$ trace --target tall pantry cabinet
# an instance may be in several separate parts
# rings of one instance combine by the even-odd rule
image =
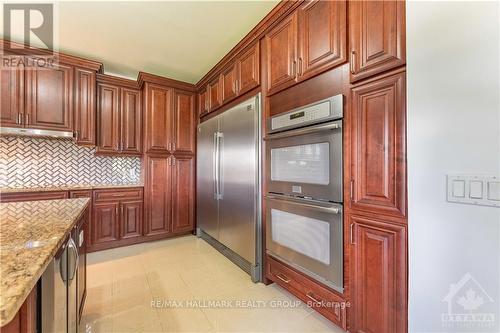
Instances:
[[[157,239],[189,232],[194,229],[195,153],[195,130],[196,126],[195,103],[195,89],[192,85],[140,72],[139,80],[142,85],[144,109],[144,167],[145,189],[144,197],[145,203],[145,237],[152,239]]]

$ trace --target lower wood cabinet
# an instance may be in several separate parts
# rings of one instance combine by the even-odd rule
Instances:
[[[373,218],[357,216],[349,216],[352,230],[351,249],[351,275],[350,279],[352,288],[352,304],[350,326],[351,332],[380,332],[389,333],[405,332],[407,328],[407,288],[406,275],[407,259],[406,244],[407,238],[405,225],[398,225]]]
[[[91,245],[88,251],[95,251],[127,245],[143,241],[143,195],[142,188],[127,188],[125,189],[112,189],[94,190],[93,197],[93,217],[91,225]]]
[[[87,267],[86,256],[87,252],[87,248],[85,236],[86,235],[90,220],[90,207],[88,207],[85,213],[78,223],[74,231],[76,233],[76,237],[75,237],[78,241],[77,248],[78,246],[78,253],[79,257],[78,261],[77,286],[77,300],[78,318],[78,322],[80,322],[84,307],[86,297]]]
[[[38,314],[37,307],[37,290],[36,285],[30,293],[13,319],[8,323],[4,326],[0,328],[1,333],[37,333],[37,318]]]
[[[174,234],[192,231],[194,227],[194,156],[172,156],[146,156],[146,163],[145,206],[146,211],[145,218],[145,235],[155,238],[159,238]]]

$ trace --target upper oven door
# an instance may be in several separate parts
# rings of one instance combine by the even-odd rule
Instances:
[[[266,138],[266,180],[268,192],[278,193],[334,202],[342,202],[342,119],[332,122],[274,134],[269,134]]]

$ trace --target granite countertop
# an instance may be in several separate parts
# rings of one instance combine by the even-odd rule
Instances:
[[[0,327],[10,322],[18,311],[23,303],[70,232],[73,227],[78,221],[89,204],[89,198],[81,198],[79,199],[71,199],[6,203],[0,203]]]
[[[13,193],[36,192],[64,191],[77,190],[88,190],[97,189],[120,188],[143,187],[143,184],[111,184],[103,185],[81,184],[75,185],[57,186],[35,187],[8,187],[0,188],[0,193]]]

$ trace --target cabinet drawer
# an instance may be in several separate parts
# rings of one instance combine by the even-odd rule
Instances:
[[[346,330],[346,303],[343,298],[316,282],[267,255],[266,264],[266,276],[270,279],[286,289],[334,323]]]
[[[110,201],[115,201],[124,199],[129,200],[133,199],[138,200],[142,200],[143,192],[142,188],[136,188],[116,189],[94,190],[94,198],[95,202]]]

